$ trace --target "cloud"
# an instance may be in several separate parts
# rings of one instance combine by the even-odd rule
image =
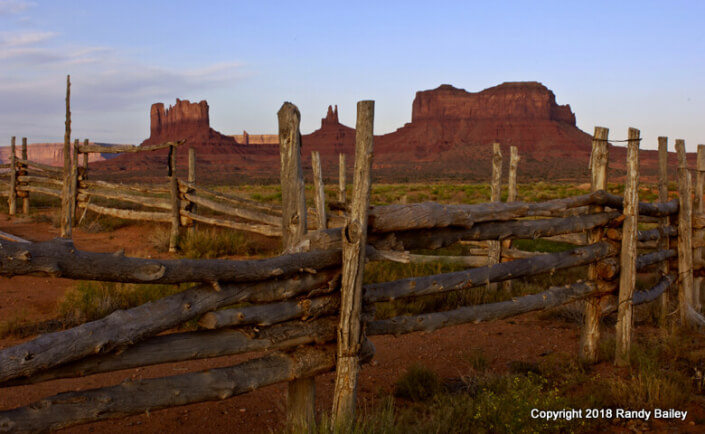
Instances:
[[[25,10],[36,5],[36,3],[22,0],[0,0],[0,16],[7,15],[12,15],[17,14]]]

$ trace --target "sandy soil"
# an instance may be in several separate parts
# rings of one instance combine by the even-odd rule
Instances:
[[[556,320],[541,319],[538,314],[528,314],[509,320],[449,327],[429,334],[416,333],[396,338],[391,336],[373,337],[376,353],[373,362],[363,367],[360,380],[359,407],[369,407],[378,397],[391,393],[395,381],[413,364],[423,364],[446,378],[457,378],[470,372],[470,358],[479,350],[490,363],[492,371],[505,372],[513,361],[537,362],[550,355],[576,354],[579,335],[578,326]],[[278,431],[283,428],[286,384],[279,384],[225,400],[156,411],[121,419],[83,425],[60,431],[68,433],[190,433],[207,429],[211,434],[236,432],[259,433]],[[0,390],[0,410],[22,406],[63,391],[82,390],[117,384],[126,379],[136,379],[182,373],[229,365],[256,355],[248,355],[147,367],[75,379],[53,381],[30,386],[8,388]],[[55,316],[57,301],[75,283],[67,280],[36,277],[0,278],[0,320],[6,320],[19,314],[28,320],[45,320]],[[124,249],[127,255],[158,255],[145,241],[151,226],[134,225],[106,233],[86,233],[79,229],[74,232],[74,241],[79,249],[106,252]],[[3,217],[0,221],[0,230],[34,241],[44,241],[58,236],[58,230],[48,224],[19,219],[10,221]],[[317,377],[317,408],[319,412],[329,412],[335,374],[328,374]],[[653,430],[674,432],[702,432],[705,427],[695,425],[694,412],[703,415],[703,408],[692,408],[685,423],[676,425],[662,424],[651,425]],[[21,341],[15,338],[0,339],[0,348],[5,348]],[[635,427],[613,426],[614,432],[635,432]],[[612,369],[608,363],[597,368],[608,372]]]

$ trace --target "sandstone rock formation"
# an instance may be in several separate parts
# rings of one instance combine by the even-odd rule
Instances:
[[[55,166],[63,166],[63,143],[31,143],[27,145],[28,153],[28,159],[35,162]],[[5,163],[9,162],[11,146],[4,146],[0,148],[0,163]],[[89,162],[103,161],[110,158],[110,154],[89,154]],[[16,145],[16,155],[21,158],[21,148],[19,142]],[[110,144],[100,143],[103,145],[108,145]]]

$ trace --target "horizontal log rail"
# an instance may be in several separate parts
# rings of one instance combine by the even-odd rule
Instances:
[[[95,143],[79,144],[78,149],[78,153],[112,153],[110,154],[125,153],[146,152],[168,148],[172,146],[177,147],[183,145],[187,140],[180,140],[175,142],[167,142],[159,144],[139,146],[131,145],[115,145],[111,146],[101,145]]]
[[[171,210],[171,203],[169,199],[128,194],[115,191],[108,191],[92,189],[91,190],[83,189],[79,189],[77,195],[78,203],[86,202],[89,197],[101,197],[107,199],[117,200],[132,203],[143,205],[145,207],[149,207],[167,210]]]
[[[129,257],[107,253],[88,252],[77,250],[71,240],[56,239],[46,242],[27,244],[4,242],[0,243],[0,276],[11,277],[17,275],[38,275],[68,278],[78,280],[90,280],[132,283],[154,283],[177,284],[187,282],[250,282],[285,277],[303,270],[312,273],[325,268],[340,265],[341,257],[340,250],[330,250],[296,253],[264,259],[243,260],[205,259],[148,259]]]
[[[44,164],[20,158],[16,158],[16,163],[43,170],[43,171],[47,172],[61,176],[63,170],[61,167],[57,167]]]
[[[149,193],[158,194],[169,194],[170,190],[168,184],[143,184],[133,183],[129,184],[115,183],[97,180],[80,180],[78,186],[82,189],[99,189],[122,190],[129,192]]]
[[[92,355],[104,353],[133,344],[195,318],[211,310],[241,302],[271,302],[284,300],[302,294],[332,292],[340,286],[340,274],[338,269],[327,269],[314,274],[303,273],[285,280],[269,280],[260,282],[220,285],[218,291],[209,285],[201,285],[128,310],[118,310],[103,318],[63,331],[42,335],[30,341],[0,351],[0,383],[19,377],[31,376],[38,372]]]
[[[281,216],[277,216],[261,212],[250,210],[242,207],[238,208],[224,205],[200,196],[194,194],[186,193],[184,195],[185,199],[199,205],[217,212],[244,219],[277,227],[281,227],[282,221]]]
[[[17,185],[16,190],[19,191],[35,192],[40,193],[47,195],[62,198],[62,191],[59,189],[53,189],[45,187],[41,187],[33,185]]]
[[[82,201],[77,204],[79,208],[85,208],[96,213],[120,218],[130,220],[134,220],[158,222],[165,222],[167,223],[171,221],[171,214],[163,212],[145,211],[134,210],[106,207],[87,202]]]
[[[462,271],[419,277],[415,277],[388,282],[365,285],[365,292],[364,301],[369,302],[376,302],[392,300],[399,298],[432,294],[469,288],[483,286],[489,283],[536,275],[562,269],[586,264],[609,257],[617,255],[618,247],[605,241],[590,246],[580,247],[570,251],[547,254],[527,259],[521,259]]]
[[[2,163],[4,164],[0,164],[0,169],[4,169],[9,168],[13,165],[10,163]]]
[[[33,183],[41,183],[54,185],[59,186],[63,185],[62,181],[58,180],[58,179],[41,176],[20,175],[16,177],[18,182]]]
[[[281,226],[275,226],[264,224],[256,224],[243,222],[239,222],[215,217],[208,217],[193,213],[186,210],[181,210],[180,215],[191,219],[195,221],[216,226],[224,227],[241,231],[256,233],[270,237],[282,237],[282,231]]]
[[[220,200],[231,203],[237,206],[247,207],[257,211],[261,211],[268,212],[281,217],[282,210],[281,206],[267,204],[244,198],[228,193],[217,192],[199,185],[178,180],[180,188],[183,192],[190,188],[196,192],[202,192],[212,196]]]

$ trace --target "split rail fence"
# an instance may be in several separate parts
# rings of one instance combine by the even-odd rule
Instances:
[[[596,362],[601,317],[617,310],[615,364],[628,365],[635,305],[658,300],[664,316],[677,308],[681,325],[686,328],[697,322],[700,295],[696,293],[694,279],[703,277],[703,184],[705,151],[699,146],[695,204],[683,140],[677,140],[679,198],[668,200],[665,138],[660,138],[659,203],[639,203],[639,130],[629,129],[627,177],[624,197],[607,193],[608,129],[596,127],[591,162],[593,191],[584,195],[536,203],[518,202],[515,191],[504,204],[493,194],[494,202],[472,205],[444,205],[433,202],[370,207],[373,101],[361,101],[358,106],[352,197],[347,201],[341,187],[338,208],[345,208],[342,227],[326,229],[324,198],[317,199],[319,230],[309,232],[300,157],[299,110],[288,102],[278,111],[281,154],[282,207],[255,210],[278,218],[267,225],[280,228],[285,253],[274,258],[251,260],[146,259],[79,251],[68,238],[39,243],[0,242],[0,276],[37,274],[74,279],[139,283],[195,284],[185,291],[63,331],[44,335],[0,351],[0,387],[12,387],[163,363],[269,350],[268,354],[228,367],[153,379],[127,380],[115,386],[59,394],[22,407],[0,411],[0,432],[37,432],[191,403],[224,399],[274,383],[288,382],[287,413],[291,427],[302,429],[314,423],[315,376],[336,369],[336,383],[332,414],[334,424],[349,425],[354,417],[359,369],[375,355],[369,336],[436,330],[443,327],[498,319],[586,300],[579,356],[588,361]],[[491,304],[470,305],[447,311],[382,319],[374,318],[375,303],[462,290],[507,291],[498,284],[587,264],[586,280]],[[443,261],[468,265],[467,270],[363,285],[365,261]],[[566,252],[537,254],[517,251],[509,246],[512,240],[563,236],[583,234],[582,244]],[[205,196],[242,205],[239,199],[176,180],[172,170],[169,189],[172,201],[183,198],[198,206],[218,210]],[[472,257],[426,256],[410,253],[417,249],[437,249],[461,242],[490,242],[480,250],[484,262]],[[161,203],[165,221],[176,223],[177,217],[209,223],[189,208]],[[636,272],[657,268],[660,280],[648,290],[635,292]],[[197,317],[205,330],[161,334]],[[78,203],[90,208],[80,189],[102,186],[78,177]],[[493,178],[497,184],[501,178],[501,151],[496,145]],[[513,150],[510,177],[516,179],[517,155]],[[638,222],[655,222],[656,229],[638,230]],[[677,293],[677,305],[671,306],[671,293]],[[79,152],[98,148],[78,147]],[[317,180],[316,193],[323,191]]]

